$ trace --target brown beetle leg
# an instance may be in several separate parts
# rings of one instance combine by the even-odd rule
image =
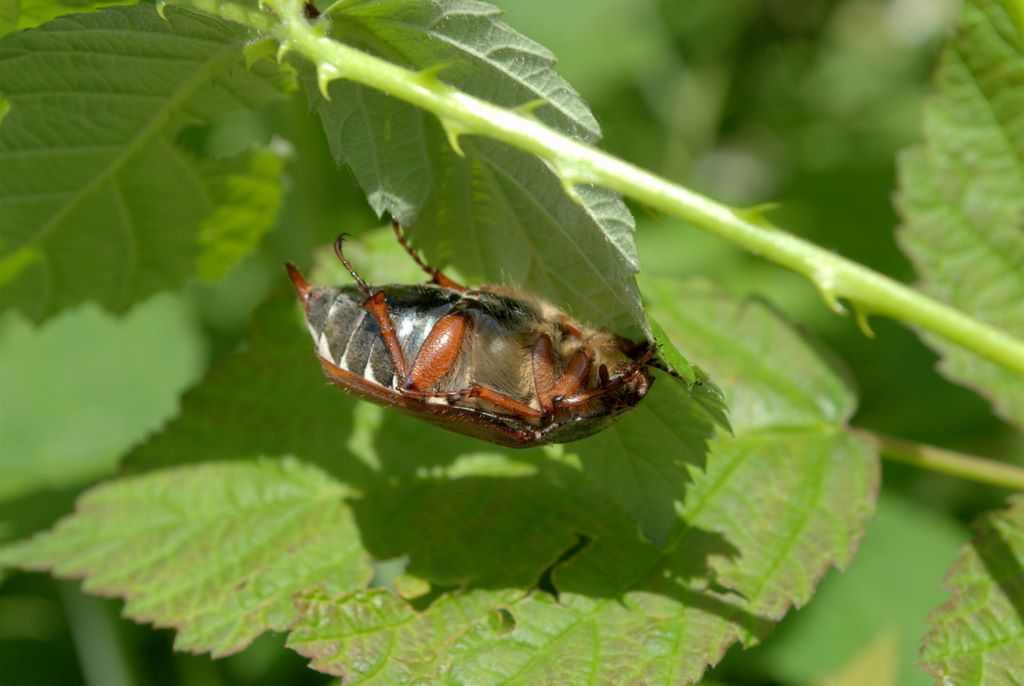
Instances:
[[[461,292],[469,291],[466,287],[454,281],[448,277],[439,270],[430,266],[423,261],[421,259],[407,241],[401,227],[397,221],[392,220],[392,227],[399,242],[405,250],[415,262],[418,266],[431,276],[431,281],[437,285]]]
[[[554,377],[554,365],[551,338],[546,334],[540,334],[535,342],[532,353],[532,365],[535,390],[541,410],[546,414],[552,412],[554,405],[562,398],[576,392],[586,381],[590,374],[591,362],[591,353],[581,348],[573,355],[556,384]]]
[[[553,353],[551,338],[546,334],[540,334],[534,344],[531,356],[535,392],[537,396],[541,411],[547,414],[553,410],[552,399],[555,386]]]
[[[552,397],[554,402],[560,402],[562,398],[569,396],[575,393],[584,385],[590,374],[592,360],[590,352],[584,349],[579,349],[570,360],[559,382],[553,390]]]
[[[419,351],[413,366],[403,384],[404,389],[416,391],[432,388],[453,366],[460,352],[467,327],[467,317],[461,314],[447,314],[435,323]]]
[[[382,339],[390,355],[400,387],[420,389],[433,385],[450,368],[458,354],[465,328],[465,318],[458,315],[447,315],[435,324],[410,370],[407,365],[383,291],[375,293],[345,257],[342,246],[347,234],[340,234],[334,244],[335,253],[360,288],[369,298],[361,305],[372,314],[378,325]]]
[[[608,385],[564,398],[558,400],[557,403],[560,407],[580,405],[611,392],[616,388],[624,383],[632,375],[624,375],[613,379]]]
[[[396,377],[404,382],[408,378],[405,357],[395,331],[392,318],[388,309],[383,291],[378,291],[367,299],[362,305],[375,319],[380,329],[381,337],[391,357],[395,371]]]
[[[380,291],[375,293],[372,289],[358,273],[345,256],[342,247],[343,242],[348,234],[342,233],[336,239],[334,246],[335,254],[345,267],[356,282],[361,291],[368,295],[367,300],[362,303],[362,307],[369,311],[376,321],[381,333],[381,338],[390,354],[397,377],[404,382],[407,378],[406,361],[394,328],[393,321],[388,309],[384,293]]]
[[[544,417],[545,413],[500,392],[477,384],[475,384],[467,388],[456,391],[421,391],[406,389],[398,389],[401,394],[419,398],[445,398],[450,401],[468,398],[479,398],[493,405],[507,414],[517,418],[538,420]]]
[[[610,392],[636,377],[649,358],[646,354],[639,360],[631,365],[621,374],[608,380],[602,377],[602,383],[598,388],[566,397],[557,401],[561,405],[576,405],[581,404]]]
[[[544,417],[543,412],[500,392],[474,383],[470,388],[452,394],[461,397],[479,398],[515,416],[537,419]]]

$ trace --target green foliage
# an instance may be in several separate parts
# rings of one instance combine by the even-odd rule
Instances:
[[[219,279],[242,258],[255,250],[264,234],[273,227],[281,203],[283,159],[270,149],[256,149],[230,159],[205,160],[198,167],[214,209],[200,224],[197,238],[200,248],[195,269],[199,276],[211,282]]]
[[[0,304],[0,390],[0,478],[0,526],[8,537],[45,529],[85,480],[122,470],[78,497],[75,511],[47,530],[0,547],[0,565],[82,580],[86,592],[123,599],[125,617],[175,631],[175,648],[219,657],[245,649],[266,632],[285,634],[269,649],[354,684],[690,684],[724,659],[710,679],[730,682],[913,683],[908,657],[960,533],[947,520],[993,507],[994,496],[894,471],[872,528],[880,474],[875,444],[848,422],[870,427],[880,412],[897,428],[913,404],[934,437],[950,426],[974,426],[960,445],[1012,455],[1014,434],[944,404],[904,369],[903,351],[923,369],[932,359],[912,342],[892,353],[885,330],[866,357],[883,369],[866,394],[877,414],[854,417],[860,399],[851,376],[810,328],[848,351],[858,345],[794,284],[667,225],[645,220],[644,266],[668,277],[641,277],[633,217],[615,193],[570,181],[595,178],[555,154],[548,163],[482,130],[469,136],[454,111],[441,117],[350,78],[327,81],[331,39],[411,70],[405,84],[439,97],[468,93],[587,144],[599,139],[598,119],[627,158],[758,208],[773,192],[810,197],[803,206],[785,203],[771,222],[837,226],[821,240],[843,252],[864,223],[889,225],[887,211],[858,197],[868,178],[886,198],[891,151],[911,136],[929,54],[895,64],[882,36],[907,31],[893,7],[844,0],[796,15],[777,3],[744,2],[725,19],[719,2],[631,3],[616,0],[513,8],[553,40],[603,105],[596,116],[554,68],[553,53],[505,25],[494,6],[472,0],[338,0],[317,22],[300,18],[297,0],[242,3],[183,0],[203,12],[138,5],[69,16],[61,1],[0,2]],[[281,262],[305,263],[325,227],[353,229],[348,255],[373,284],[424,278],[385,229],[369,232],[364,210],[313,157],[323,147],[323,161],[347,167],[376,213],[398,217],[430,262],[453,270],[461,281],[518,284],[621,336],[652,339],[681,378],[657,371],[650,395],[612,427],[579,443],[514,451],[442,431],[408,416],[360,402],[325,382]],[[1023,6],[1010,0],[967,0],[960,30],[943,53],[936,95],[926,109],[925,143],[902,159],[903,241],[928,291],[1013,334],[1024,335],[1020,95]],[[1019,674],[1024,523],[1017,498],[1010,509],[984,519],[947,579],[954,598],[934,613],[922,655],[926,669],[953,682],[1005,683]],[[945,373],[982,391],[1002,415],[1021,425],[1024,393],[1019,377],[926,334],[942,352]],[[781,638],[738,658],[730,646],[757,646],[792,609],[806,605],[833,566],[850,574],[828,580],[814,606],[783,623]],[[324,245],[310,274],[317,284],[350,279]],[[25,615],[17,601],[22,575],[12,575],[14,590],[0,589],[0,617]],[[299,683],[263,666],[224,683]],[[0,662],[9,663],[9,635],[39,630],[0,618]],[[19,642],[14,652],[46,683],[53,658],[33,659]],[[908,495],[935,503],[953,514],[903,513]],[[157,667],[151,646],[146,668],[214,683],[212,673]],[[189,300],[145,297],[196,279]],[[204,340],[214,357],[207,375],[183,393],[198,374]],[[758,298],[741,297],[686,274],[693,270]],[[885,251],[881,234],[861,243],[866,258]],[[615,17],[616,30],[595,41],[599,17]],[[871,124],[883,102],[900,125]],[[753,217],[708,203],[707,216]],[[305,81],[305,102],[296,105],[295,74]],[[815,183],[781,182],[794,168]],[[246,331],[240,324],[269,290]],[[263,641],[244,655],[269,654]],[[885,269],[900,269],[894,248]]]
[[[186,304],[179,298],[163,294],[137,306],[120,319],[89,305],[66,311],[35,330],[25,320],[11,313],[0,319],[0,384],[5,398],[18,400],[0,403],[0,471],[5,476],[0,483],[0,502],[44,488],[60,488],[112,473],[123,454],[176,413],[178,396],[202,373],[203,345]]]
[[[22,29],[34,27],[63,15],[83,12],[108,6],[133,4],[134,0],[3,0],[0,4],[0,35],[16,29]]]
[[[174,142],[184,127],[204,125],[228,110],[259,108],[288,89],[288,75],[264,61],[246,71],[240,53],[246,34],[219,21],[174,11],[165,22],[146,5],[58,19],[37,30],[12,34],[0,40],[0,91],[11,105],[0,129],[0,271],[5,273],[2,302],[36,318],[89,299],[121,311],[143,296],[180,284],[202,259],[204,272],[222,272],[240,252],[228,222],[248,222],[254,210],[275,208],[279,184],[251,209],[238,207],[239,187],[266,182],[274,167],[266,162],[267,152],[245,152],[233,167],[234,182],[219,177],[228,171],[204,165]],[[271,216],[249,229],[248,242],[268,228]],[[215,217],[221,229],[201,229],[204,220]]]
[[[49,569],[64,577],[87,577],[85,591],[127,598],[125,614],[137,620],[177,628],[176,648],[189,651],[209,651],[215,656],[237,652],[266,629],[285,630],[295,614],[291,594],[314,583],[333,590],[366,581],[370,574],[349,511],[340,501],[347,491],[317,469],[289,460],[201,466],[117,481],[95,488],[79,500],[76,514],[31,541],[6,548],[0,556],[0,564],[16,563],[26,568]]]
[[[150,469],[188,462],[222,460],[291,453],[328,469],[343,462],[345,440],[352,430],[351,417],[353,400],[325,383],[311,350],[309,338],[295,305],[294,293],[282,290],[257,313],[248,341],[248,349],[225,360],[208,374],[201,384],[184,394],[181,415],[127,457],[127,464],[134,469]]]
[[[499,143],[476,137],[459,138],[456,152],[439,120],[413,106],[349,81],[336,81],[329,86],[330,101],[321,97],[314,74],[306,77],[307,94],[322,120],[335,159],[350,166],[378,214],[387,212],[411,228],[410,236],[437,265],[453,264],[472,281],[512,282],[568,306],[581,318],[636,338],[648,330],[632,274],[638,270],[631,215],[617,195],[595,187],[577,187],[578,201],[566,195],[557,176],[538,159]],[[531,105],[531,115],[556,129],[590,142],[598,136],[598,123],[575,91],[553,71],[553,55],[500,21],[495,7],[474,0],[410,3],[387,0],[340,3],[329,14],[331,36],[416,70],[427,70],[424,79],[439,78],[468,92],[512,108]]]
[[[805,389],[831,388],[827,400],[790,425],[757,409],[784,396],[805,407],[815,404],[781,377],[742,361],[783,340],[797,361],[810,352],[769,310],[735,303],[704,288],[654,284],[655,310],[681,346],[714,351],[705,358],[713,375],[734,380],[725,393],[748,398],[732,416],[742,431],[715,439],[707,470],[681,495],[717,404],[700,396],[687,421],[684,387],[664,377],[655,385],[666,388],[615,427],[577,448],[507,453],[424,426],[411,419],[361,406],[352,417],[351,401],[318,380],[308,339],[296,323],[294,304],[277,299],[259,315],[250,350],[226,361],[185,398],[183,416],[135,454],[135,467],[254,454],[288,446],[301,457],[323,463],[345,486],[356,529],[339,528],[335,549],[362,547],[373,560],[405,559],[405,575],[435,588],[433,603],[417,612],[385,592],[361,593],[367,578],[354,578],[325,596],[316,577],[307,577],[303,616],[290,641],[303,655],[333,657],[315,664],[331,673],[370,671],[381,684],[449,669],[472,681],[504,682],[482,670],[481,659],[509,670],[521,664],[523,683],[544,683],[584,645],[592,668],[606,680],[633,669],[662,684],[692,681],[734,641],[754,642],[793,604],[803,604],[828,565],[847,565],[871,508],[878,468],[866,444],[841,433],[852,400],[827,364],[809,374]],[[133,610],[150,607],[156,587],[126,582],[110,590],[133,599],[128,612],[148,621],[186,627],[189,648],[224,651],[228,644],[205,625],[213,619],[179,615],[171,607],[161,616]],[[9,556],[68,573],[103,576],[105,567],[70,566],[63,561],[61,539],[91,521],[85,503],[78,514],[47,537]],[[251,467],[179,467],[154,473],[155,484],[185,479],[198,498],[221,498],[221,477],[240,489]],[[282,508],[280,522],[268,510],[245,529],[246,507],[228,517],[238,528],[217,542],[230,551],[268,528],[286,527],[292,512]],[[638,537],[635,524],[604,500],[602,489],[630,507],[642,491],[655,504],[632,514],[655,531],[668,529],[663,549]],[[684,297],[719,326],[697,327],[659,307]],[[110,527],[92,529],[91,547],[148,545],[152,535],[132,542]],[[668,486],[638,480],[632,493],[614,473],[631,465],[661,474]],[[720,338],[738,329],[750,346],[742,356],[719,347]],[[664,646],[643,663],[621,660],[652,640]],[[206,541],[184,541],[178,557],[193,561]],[[403,645],[403,657],[393,657],[379,674],[373,668],[393,644]],[[109,516],[134,520],[137,515],[118,508]],[[363,617],[336,627],[327,618]],[[357,627],[350,640],[337,638],[344,627]],[[688,659],[678,664],[671,656],[684,648]],[[553,604],[544,589],[558,591],[559,603]],[[453,585],[463,588],[453,595],[442,592]],[[191,507],[207,526],[207,513]],[[432,451],[421,450],[427,433]],[[235,583],[227,577],[208,586]],[[706,585],[711,572],[718,585]]]
[[[930,611],[943,602],[941,579],[964,538],[964,531],[948,515],[923,509],[905,497],[883,492],[854,562],[842,575],[829,575],[816,592],[813,602],[805,609],[784,620],[777,633],[749,658],[779,683],[817,683],[828,675],[838,673],[868,647],[878,642],[891,645],[894,678],[890,683],[902,686],[927,686],[934,681],[917,666],[920,643],[927,631],[926,619]],[[876,681],[864,680],[860,683],[875,685]]]
[[[924,121],[925,144],[902,157],[900,206],[907,222],[899,237],[916,264],[925,290],[1017,336],[1024,336],[1024,192],[1024,42],[1019,3],[1008,0],[977,0],[965,4],[960,33],[944,49],[936,79],[939,94],[929,102]],[[1007,375],[1003,368],[930,335],[925,339],[943,354],[942,371],[953,379],[977,389],[990,400],[1000,414],[1024,428],[1024,378]]]
[[[1012,683],[1024,672],[1024,618],[1021,601],[1024,596],[1024,502],[1017,496],[1006,511],[987,515],[975,526],[975,537],[963,550],[951,569],[945,584],[952,593],[952,599],[930,617],[932,630],[925,640],[922,650],[922,661],[927,671],[949,683],[973,683],[985,686]]]

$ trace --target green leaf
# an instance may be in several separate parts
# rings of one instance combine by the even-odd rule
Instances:
[[[136,0],[0,0],[0,36],[15,29],[25,29],[37,26],[60,16],[75,13],[91,11],[110,6],[135,4]]]
[[[671,336],[725,382],[726,396],[741,398],[737,437],[718,436],[704,474],[695,474],[664,550],[638,537],[635,525],[562,465],[585,470],[586,453],[548,451],[536,474],[496,482],[494,475],[459,472],[459,478],[417,478],[409,473],[396,485],[368,490],[354,505],[366,548],[377,558],[407,556],[406,573],[440,586],[463,585],[454,610],[446,593],[425,608],[420,600],[409,606],[389,594],[308,596],[307,614],[297,624],[290,644],[315,660],[314,667],[357,683],[404,684],[419,680],[485,684],[582,683],[690,684],[734,642],[755,643],[791,606],[804,604],[829,565],[848,565],[871,509],[878,478],[877,460],[866,443],[842,432],[854,400],[841,378],[772,313],[761,305],[736,303],[705,288],[658,284],[654,312]],[[374,453],[379,465],[401,460],[400,418],[388,413],[374,435],[394,448]],[[508,529],[528,532],[528,543],[517,541],[514,571],[501,556]],[[535,588],[520,584],[532,559],[535,570],[552,565]],[[495,598],[494,589],[521,588],[520,596]],[[786,356],[784,371],[771,364],[775,347]],[[449,528],[460,521],[458,537],[434,535]],[[433,449],[450,455],[445,442],[430,440]],[[565,550],[562,561],[544,563],[558,549]],[[423,459],[434,452],[408,446]],[[566,549],[564,540],[576,535],[578,543]],[[680,302],[688,303],[685,314],[674,309]]]
[[[544,104],[530,110],[542,121],[581,140],[594,141],[601,135],[598,123],[578,93],[553,70],[555,56],[547,49],[514,30],[500,20],[501,10],[490,4],[476,0],[428,0],[418,3],[409,3],[402,0],[347,0],[335,4],[324,13],[331,22],[330,33],[346,43],[373,49],[389,58],[425,69],[440,69],[439,76],[445,81],[459,86],[473,81],[478,95],[483,99],[514,107],[541,100]]]
[[[643,287],[652,304],[651,308],[672,338],[715,379],[725,392],[730,422],[737,436],[777,428],[820,427],[824,422],[843,426],[856,407],[856,398],[845,370],[837,367],[830,352],[806,334],[789,326],[766,305],[757,301],[736,302],[703,282],[691,282],[682,287],[676,281],[647,279]],[[715,372],[727,364],[728,374]]]
[[[198,239],[201,251],[197,258],[196,270],[201,277],[210,281],[218,280],[244,256],[255,250],[263,236],[273,227],[281,203],[283,191],[281,183],[283,168],[283,158],[271,149],[254,149],[230,159],[202,161],[198,166],[215,209],[200,225]]]
[[[662,326],[647,312],[647,318],[651,328],[654,340],[658,347],[658,358],[667,365],[669,369],[678,374],[687,384],[691,386],[698,381],[698,375],[696,371],[686,358],[675,348]]]
[[[387,590],[364,595],[365,583],[302,593],[309,613],[295,624],[294,647],[317,660],[317,668],[374,683],[403,683],[446,676],[476,683],[578,683],[585,673],[615,683],[690,683],[734,642],[755,643],[791,606],[804,604],[829,566],[848,564],[872,506],[878,466],[868,444],[843,432],[855,400],[840,375],[764,305],[737,303],[704,287],[663,282],[651,284],[652,309],[668,335],[719,378],[738,409],[735,437],[722,432],[713,442],[706,473],[697,472],[711,420],[721,410],[709,384],[687,388],[663,376],[636,412],[594,439],[603,453],[585,443],[514,452],[437,429],[398,413],[359,403],[324,383],[292,292],[259,311],[249,347],[221,364],[183,400],[182,416],[133,455],[131,467],[149,469],[191,460],[233,459],[285,450],[318,464],[349,489],[353,535],[372,559],[400,565],[402,587],[420,596],[407,607]],[[666,544],[660,547],[641,536],[636,520]],[[647,455],[656,436],[661,453]],[[374,583],[390,584],[393,570]]]
[[[984,686],[1012,683],[1024,673],[1024,514],[1024,498],[1014,497],[1008,510],[984,516],[975,526],[975,537],[961,552],[946,578],[946,586],[953,597],[928,619],[932,629],[922,645],[921,658],[925,670],[947,683],[970,683]]]
[[[214,19],[172,10],[164,22],[151,6],[135,6],[58,19],[34,30],[12,34],[0,40],[0,91],[11,105],[0,129],[0,213],[6,218],[0,229],[0,264],[10,264],[13,255],[30,254],[31,260],[20,260],[20,272],[8,274],[0,303],[12,304],[36,318],[87,299],[119,311],[149,293],[176,285],[193,272],[201,251],[219,250],[199,242],[200,225],[224,217],[237,222],[239,201],[250,204],[252,197],[228,197],[207,185],[207,170],[174,141],[183,127],[201,125],[235,109],[257,109],[289,89],[287,74],[265,60],[246,70],[241,52],[248,35]],[[267,178],[266,163],[247,172],[254,180]],[[240,243],[223,252],[233,258]],[[222,230],[206,228],[207,239]]]
[[[724,407],[720,392],[709,381],[706,386],[689,389],[670,375],[658,374],[651,390],[642,403],[619,421],[614,430],[604,431],[572,446],[579,453],[583,471],[600,490],[613,498],[637,521],[644,535],[658,546],[664,545],[678,521],[678,508],[693,472],[704,467],[708,441]]]
[[[807,684],[820,682],[826,675],[839,672],[844,664],[855,663],[859,652],[877,636],[890,636],[898,643],[896,683],[902,686],[927,686],[934,682],[918,668],[918,647],[927,630],[925,621],[929,611],[942,601],[941,577],[964,539],[964,531],[952,517],[883,490],[879,499],[877,516],[869,523],[865,538],[851,566],[841,575],[830,575],[820,586],[811,605],[786,620],[754,658],[759,672],[779,683]]]
[[[117,318],[89,305],[65,312],[35,330],[12,312],[0,320],[0,384],[5,398],[18,400],[0,403],[0,501],[43,488],[60,488],[113,472],[118,458],[177,412],[178,396],[201,375],[204,357],[203,345],[189,309],[179,299],[163,294],[133,308],[124,318]]]
[[[18,19],[18,0],[0,0],[0,36],[16,28]]]
[[[618,195],[593,187],[577,187],[577,199],[569,198],[556,174],[537,158],[493,141],[469,136],[458,141],[464,156],[455,153],[440,122],[412,106],[350,82],[331,82],[329,102],[321,97],[313,75],[305,79],[311,102],[320,115],[336,160],[351,167],[377,213],[387,212],[411,227],[410,236],[438,266],[453,264],[471,281],[512,282],[570,308],[581,319],[636,339],[649,334],[632,274],[639,269],[632,235],[635,222]],[[421,3],[369,0],[340,4],[331,13],[331,36],[415,70],[442,66],[437,78],[499,105],[516,107],[539,100],[543,102],[532,114],[553,128],[590,142],[599,134],[595,120],[574,90],[552,70],[552,54],[500,23],[495,7],[470,0],[432,0]]]
[[[1011,334],[1024,338],[1024,181],[1024,32],[1021,28],[1019,3],[996,0],[970,0],[964,6],[959,30],[944,48],[936,78],[938,93],[925,108],[924,145],[904,154],[900,162],[901,185],[899,203],[905,223],[900,235],[901,244],[916,265],[925,291]],[[1011,375],[1004,368],[930,335],[924,338],[942,354],[941,370],[950,378],[974,388],[989,399],[999,413],[1019,426],[1024,426],[1024,378]]]
[[[130,469],[152,469],[190,462],[242,459],[261,454],[294,454],[328,468],[345,456],[345,442],[352,430],[351,418],[353,403],[348,395],[325,383],[293,291],[282,288],[256,314],[247,349],[228,358],[212,370],[202,382],[183,396],[181,414],[162,431],[125,458]],[[282,268],[280,278],[283,283],[287,278]]]
[[[332,591],[365,584],[371,574],[350,513],[342,500],[348,490],[318,469],[288,459],[185,467],[110,483],[89,491],[79,500],[76,513],[63,520],[51,531],[0,551],[0,564],[51,570],[60,577],[83,577],[86,592],[124,597],[126,617],[178,629],[175,648],[187,651],[210,651],[215,657],[239,651],[265,630],[285,631],[297,613],[291,594],[316,585]]]
[[[414,683],[419,678],[430,684],[437,671],[433,657],[451,649],[452,627],[465,624],[467,616],[482,624],[500,620],[500,615],[493,609],[511,601],[516,594],[508,591],[477,591],[470,593],[445,595],[426,613],[417,613],[405,602],[385,590],[360,591],[338,599],[318,590],[305,593],[298,599],[303,619],[289,635],[288,646],[311,659],[311,668],[321,671],[342,674],[345,684],[353,686],[365,683],[397,684]],[[351,654],[358,657],[346,665],[337,665],[337,636],[326,637],[320,627],[335,627],[349,642]],[[407,640],[395,641],[396,634]]]

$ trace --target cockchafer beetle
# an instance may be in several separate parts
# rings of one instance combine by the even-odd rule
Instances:
[[[431,278],[427,284],[369,286],[348,261],[342,249],[343,233],[333,245],[337,256],[356,284],[334,287],[311,286],[291,262],[285,265],[302,303],[320,362],[328,380],[361,398],[423,418],[444,428],[506,446],[525,447],[578,440],[606,428],[643,398],[654,380],[648,370],[655,350],[649,342],[634,343],[605,330],[585,326],[551,303],[519,289],[487,284],[470,290],[423,262],[407,242],[397,221],[391,223],[402,247]]]

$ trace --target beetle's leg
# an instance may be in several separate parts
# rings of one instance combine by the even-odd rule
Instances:
[[[385,345],[393,362],[396,378],[401,380],[400,385],[408,378],[405,358],[398,339],[383,291],[378,291],[370,296],[362,305],[375,319],[380,329],[381,338]]]
[[[421,398],[445,398],[451,402],[462,399],[471,398],[479,398],[493,405],[501,410],[506,414],[521,418],[538,420],[544,417],[545,413],[498,391],[476,384],[467,388],[455,391],[422,391],[407,389],[398,389],[404,395]]]
[[[573,355],[556,384],[554,377],[554,365],[551,338],[546,334],[540,334],[535,342],[532,353],[532,365],[535,388],[541,410],[546,413],[551,413],[554,403],[561,398],[575,393],[585,382],[589,376],[591,365],[591,355],[582,347]]]
[[[563,398],[557,399],[556,404],[561,407],[578,405],[583,404],[611,392],[624,383],[632,375],[624,375],[612,379],[610,383],[604,386]]]
[[[580,348],[573,356],[565,369],[561,378],[553,391],[553,398],[556,403],[561,399],[577,392],[585,383],[589,377],[592,361],[591,353],[587,350]]]
[[[479,398],[510,414],[526,418],[539,419],[544,416],[544,412],[536,409],[505,394],[487,387],[475,383],[470,387],[451,394],[462,398]]]
[[[551,412],[553,407],[552,403],[553,391],[555,386],[552,342],[549,335],[542,333],[537,337],[531,353],[534,384],[535,390],[541,410],[546,414]]]
[[[404,381],[407,377],[406,361],[394,328],[393,321],[387,306],[385,297],[382,291],[375,292],[358,273],[345,256],[342,247],[343,242],[347,235],[343,233],[335,239],[334,248],[336,255],[348,271],[361,291],[367,295],[367,299],[362,303],[362,307],[369,311],[376,321],[380,330],[382,339],[391,357],[395,371],[396,377]]]
[[[405,237],[401,227],[397,221],[392,220],[392,227],[398,240],[402,246],[419,267],[431,276],[431,281],[436,284],[454,290],[462,292],[469,290],[464,286],[454,281],[437,269],[432,267],[421,260],[414,249],[410,246]]]
[[[449,313],[435,323],[417,354],[414,364],[402,384],[403,389],[417,391],[433,388],[437,383],[451,368],[457,359],[460,352],[467,327],[467,318],[464,314]]]
[[[599,387],[582,393],[579,393],[557,400],[558,404],[563,405],[574,405],[583,403],[612,391],[618,387],[633,379],[639,374],[641,369],[650,357],[646,355],[635,363],[631,364],[627,370],[613,378],[609,379],[602,375],[602,382]]]

